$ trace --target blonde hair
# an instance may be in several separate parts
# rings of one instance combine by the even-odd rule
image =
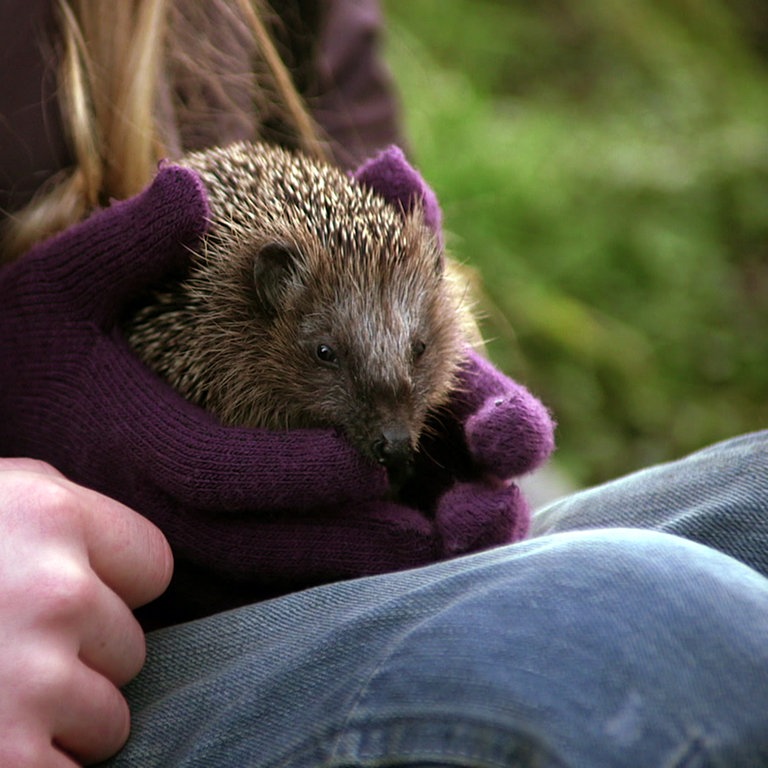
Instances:
[[[170,58],[182,42],[174,35],[172,0],[122,0],[113,4],[98,0],[58,0],[60,47],[58,73],[60,106],[75,166],[59,175],[26,206],[5,221],[0,261],[14,258],[35,242],[83,218],[93,208],[113,198],[124,198],[137,193],[151,180],[159,160],[170,155],[172,141],[157,116]],[[258,106],[269,105],[289,128],[297,147],[320,158],[326,154],[316,129],[268,32],[260,4],[251,0],[218,0],[222,10],[235,15],[252,36],[257,61],[251,61]],[[218,74],[205,66],[204,56],[195,74],[202,80],[214,81]]]

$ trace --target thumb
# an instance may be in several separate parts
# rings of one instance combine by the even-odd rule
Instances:
[[[109,326],[115,321],[125,303],[144,287],[155,282],[172,267],[182,262],[189,249],[206,230],[209,212],[206,193],[201,180],[192,170],[166,164],[144,191],[128,200],[117,202],[41,244],[28,254],[28,266],[36,267],[42,284],[47,284],[77,314]]]

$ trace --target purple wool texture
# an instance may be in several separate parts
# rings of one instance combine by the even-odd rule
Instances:
[[[275,431],[221,426],[213,416],[182,398],[133,354],[118,327],[122,316],[141,293],[186,260],[208,225],[208,202],[202,182],[192,171],[164,163],[147,189],[132,199],[116,203],[39,245],[0,272],[0,456],[27,456],[49,462],[72,480],[120,500],[154,522],[164,532],[174,551],[176,572],[168,593],[142,614],[146,627],[157,627],[316,584],[413,567],[520,539],[527,534],[529,509],[512,479],[539,466],[553,450],[553,421],[540,401],[475,353],[469,351],[453,401],[441,418],[440,449],[456,469],[447,476],[423,461],[424,487],[432,493],[415,505],[388,501],[386,472],[368,462],[334,429]],[[355,178],[406,209],[421,204],[431,225],[439,227],[440,211],[434,194],[397,149],[390,149],[361,168]]]
[[[443,247],[442,212],[436,195],[420,174],[408,163],[403,152],[399,147],[393,145],[383,150],[380,154],[361,165],[352,175],[357,182],[374,190],[392,204],[404,211],[411,211],[416,204],[421,207],[426,225],[434,232],[441,247]]]

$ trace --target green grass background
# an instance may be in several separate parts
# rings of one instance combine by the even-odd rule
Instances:
[[[478,271],[490,355],[502,369],[526,384],[550,406],[559,422],[557,463],[578,484],[594,483],[653,462],[666,460],[737,433],[768,426],[768,192],[768,12],[745,0],[528,0],[384,0],[387,25],[386,53],[400,90],[413,159],[441,198],[452,254]]]

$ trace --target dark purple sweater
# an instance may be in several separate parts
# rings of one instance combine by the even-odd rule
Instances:
[[[279,18],[273,26],[280,52],[288,63],[300,93],[305,97],[318,124],[330,140],[337,162],[350,169],[391,143],[403,144],[398,125],[398,109],[391,81],[378,53],[382,21],[377,2],[368,0],[273,0],[271,4]],[[0,6],[0,71],[4,72],[0,89],[0,211],[11,212],[23,206],[37,189],[59,171],[72,164],[55,93],[56,52],[53,0],[4,0]],[[197,111],[181,109],[195,83],[178,67],[172,69],[170,87],[176,106],[161,105],[171,155],[244,138],[254,138],[256,119],[251,109],[254,99],[252,80],[246,77],[229,77],[221,93],[206,92],[195,102]],[[225,53],[224,59],[234,74],[248,71],[250,41],[245,35],[232,33],[221,14],[200,10],[214,6],[190,0],[177,0],[177,6],[192,15],[190,36],[200,34],[199,24],[210,24],[206,32]],[[235,116],[225,102],[243,107],[243,114]]]

